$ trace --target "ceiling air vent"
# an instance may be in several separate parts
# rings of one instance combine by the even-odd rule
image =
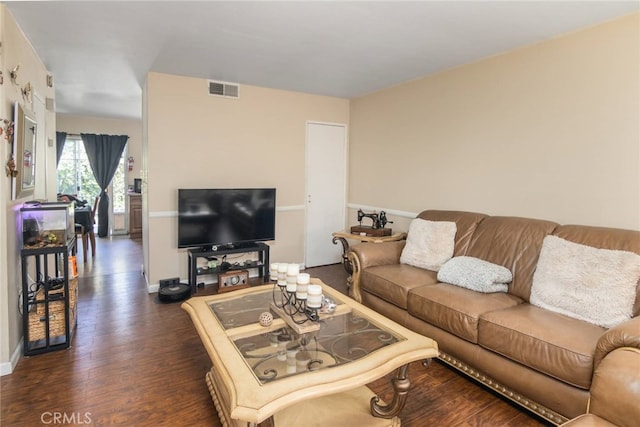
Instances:
[[[235,99],[239,98],[239,85],[235,84],[216,81],[209,81],[209,93],[210,95],[226,97]]]

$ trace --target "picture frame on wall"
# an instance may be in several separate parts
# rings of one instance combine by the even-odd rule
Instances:
[[[36,137],[37,123],[34,114],[26,109],[21,103],[16,101],[14,109],[14,117],[15,127],[13,136],[12,153],[16,164],[17,176],[12,178],[12,200],[24,198],[33,194],[35,188],[36,176]]]

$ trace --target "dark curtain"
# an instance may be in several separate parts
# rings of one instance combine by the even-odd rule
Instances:
[[[124,148],[129,137],[126,135],[120,135],[116,136],[110,135],[80,134],[95,178],[101,189],[100,198],[98,206],[98,236],[103,237],[107,236],[109,227],[108,218],[108,212],[109,198],[106,191],[116,171],[123,152]]]
[[[63,150],[66,140],[67,133],[65,132],[56,132],[56,168],[59,163]]]

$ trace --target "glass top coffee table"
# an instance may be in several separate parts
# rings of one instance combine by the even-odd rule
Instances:
[[[428,360],[439,355],[436,342],[403,327],[331,288],[314,278],[311,283],[322,284],[324,295],[338,303],[334,313],[320,315],[320,330],[298,335],[276,314],[270,326],[260,326],[259,315],[268,311],[273,300],[273,285],[259,286],[218,295],[191,298],[181,305],[188,312],[210,357],[213,367],[205,377],[223,425],[256,425],[289,408],[311,400],[355,389],[397,370],[394,386],[395,394],[392,402],[387,406],[373,398],[370,405],[372,416],[391,419],[400,412],[406,401],[409,385],[407,369],[409,363],[418,360]]]

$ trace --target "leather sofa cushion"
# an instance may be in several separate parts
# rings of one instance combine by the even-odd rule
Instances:
[[[523,302],[520,298],[504,293],[481,293],[449,284],[441,283],[436,285],[416,288],[409,292],[408,303],[408,310],[410,314],[433,325],[449,332],[472,343],[478,343],[478,320],[481,314],[489,311],[502,309],[515,306]]]
[[[557,226],[554,222],[535,219],[512,217],[500,217],[496,216],[484,219],[478,226],[472,238],[466,255],[482,259],[508,268],[513,273],[513,279],[509,287],[509,293],[517,296],[528,302],[534,273],[544,237],[552,233]]]
[[[591,383],[595,350],[599,337],[606,332],[604,328],[559,314],[525,303],[518,306],[503,310],[488,312],[481,315],[478,326],[478,343],[488,349],[572,385],[588,390]]]
[[[437,274],[436,272],[404,264],[393,264],[366,268],[361,274],[361,282],[362,290],[373,294],[386,301],[406,310],[407,308],[407,298],[408,292],[412,289],[428,285],[433,285],[437,283]]]

